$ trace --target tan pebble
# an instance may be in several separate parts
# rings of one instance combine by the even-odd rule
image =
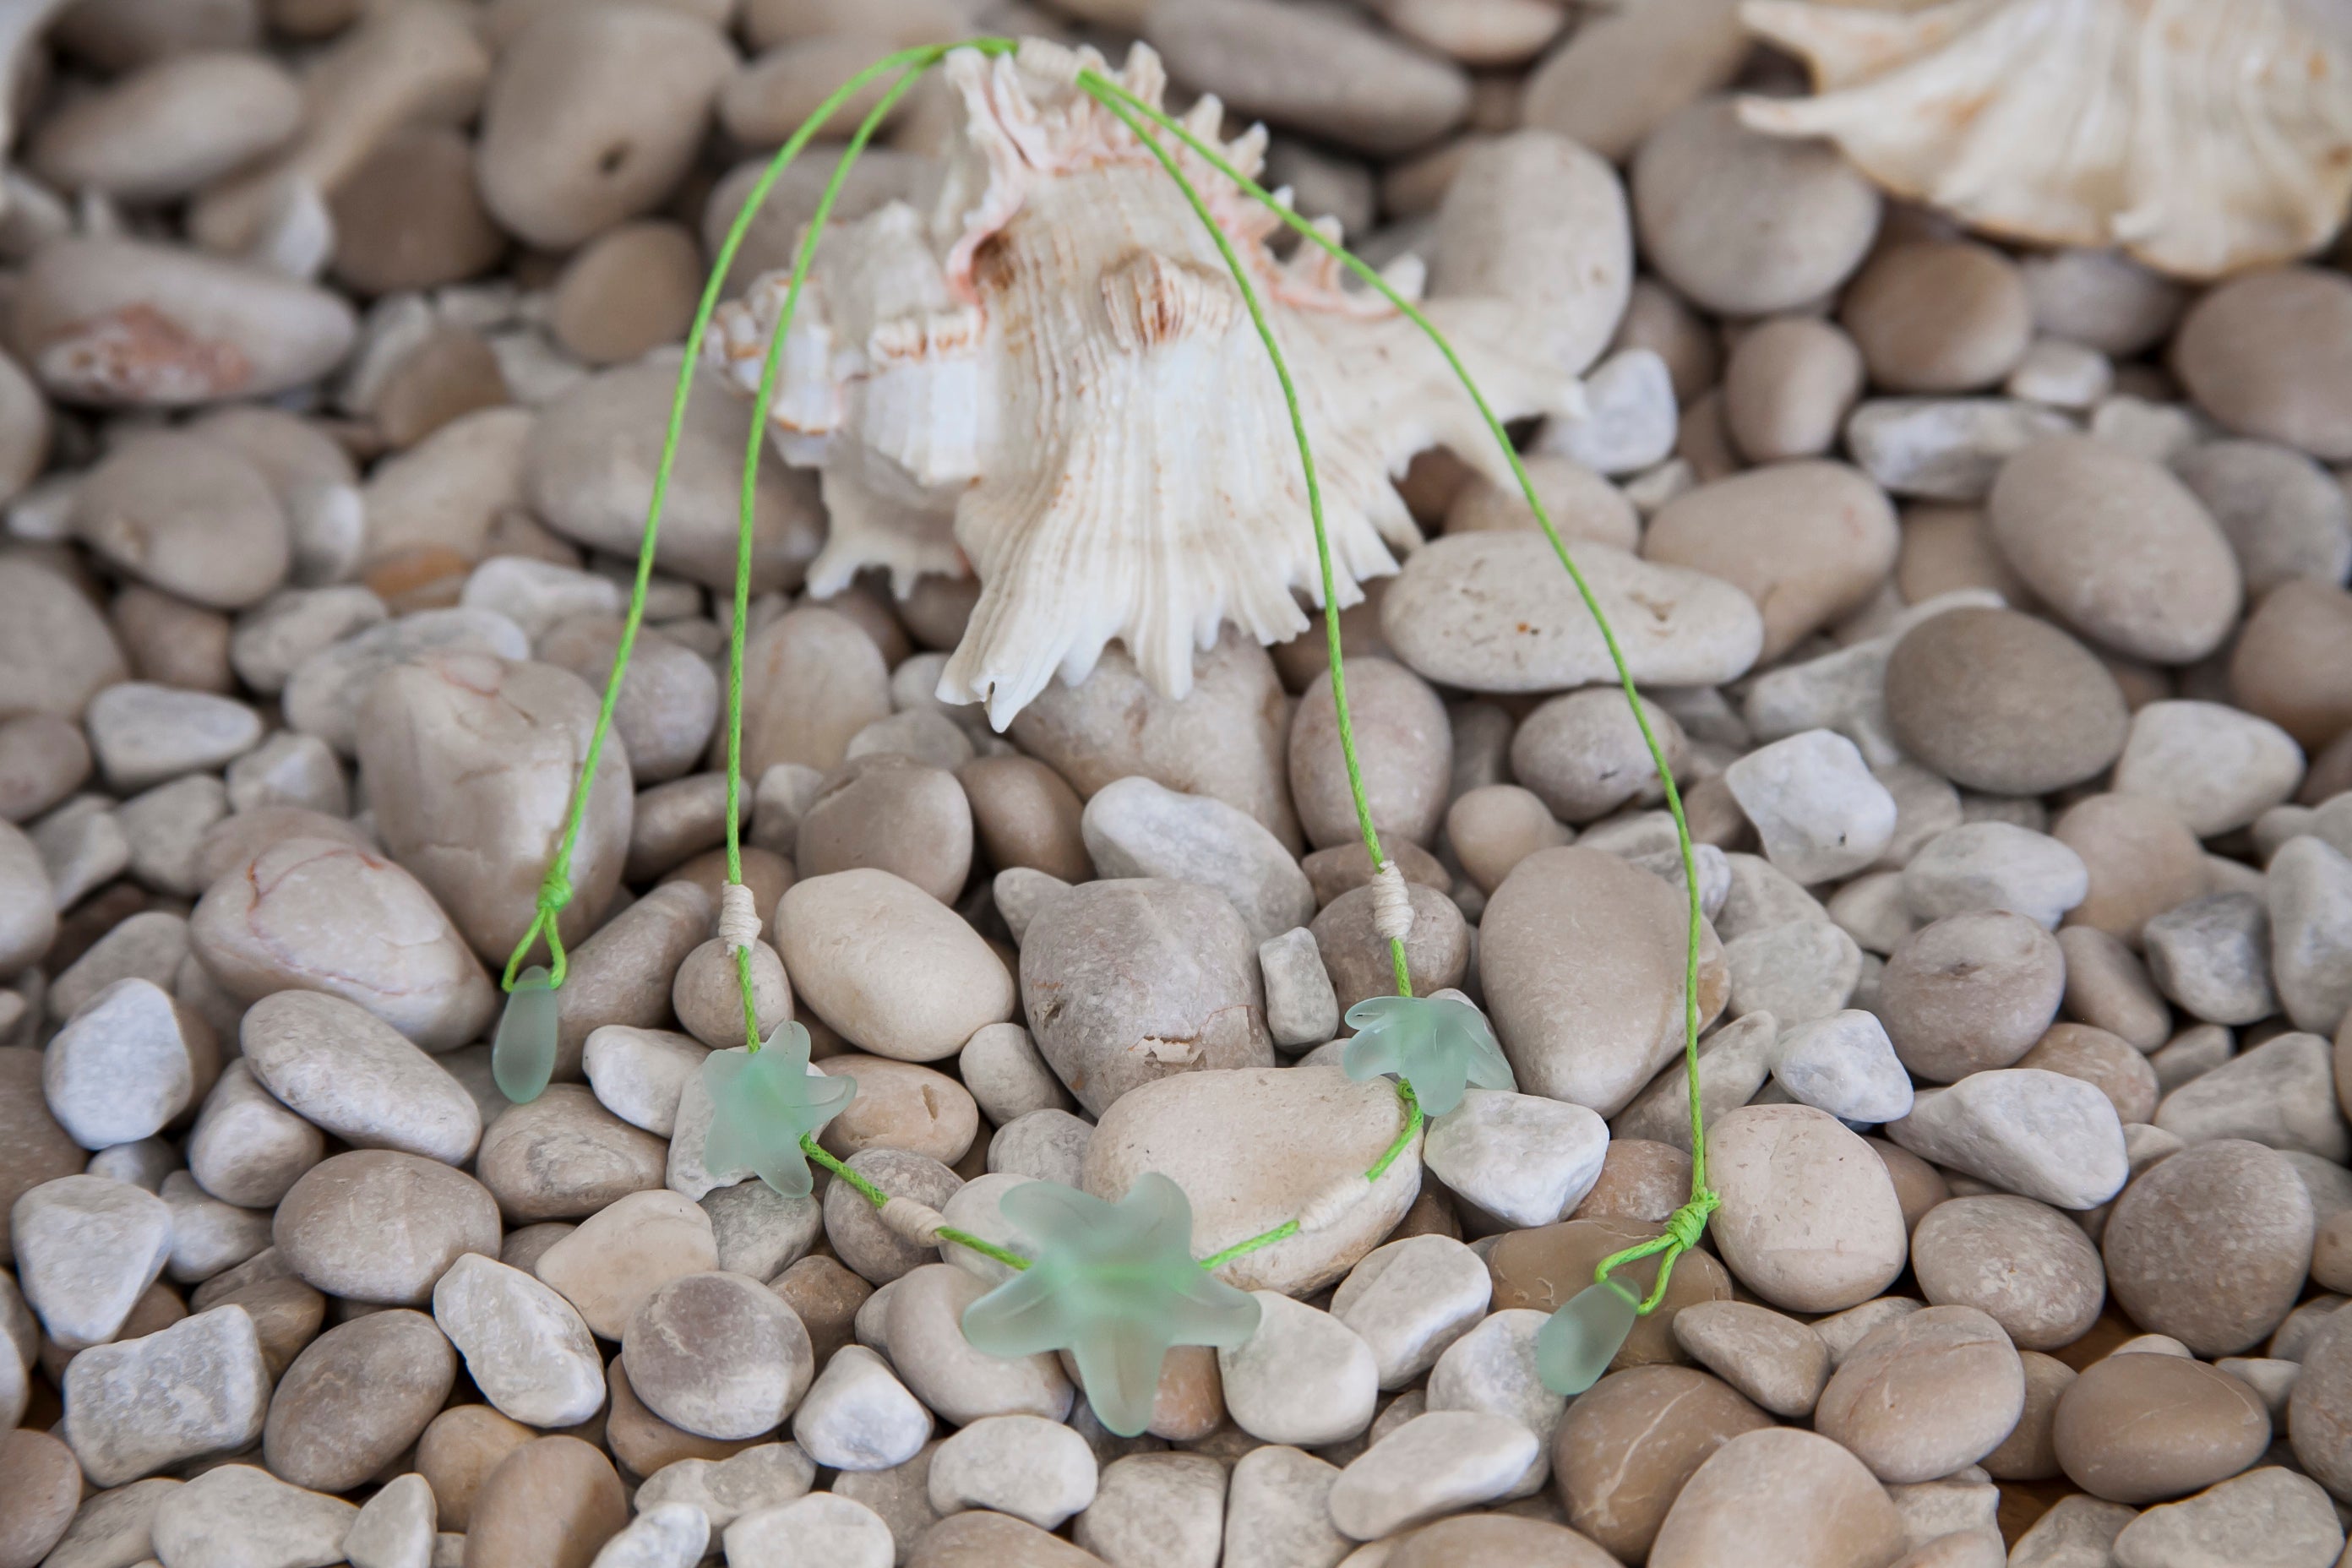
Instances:
[[[794,1311],[808,1331],[818,1364],[828,1363],[834,1352],[852,1341],[852,1325],[858,1310],[875,1292],[875,1288],[832,1257],[821,1254],[800,1258],[770,1282],[770,1286]]]
[[[1759,463],[1823,455],[1833,446],[1842,420],[1864,388],[1863,360],[1852,339],[1835,324],[1803,315],[1769,319],[1743,334],[1726,363],[1723,380],[1725,421],[1734,443],[1750,461]]]
[[[1562,133],[1614,162],[1621,162],[1663,121],[1698,97],[1729,83],[1750,51],[1753,40],[1738,22],[1736,5],[1722,0],[1669,0],[1664,5],[1629,8],[1589,18],[1527,79],[1524,122]]]
[[[111,565],[159,589],[198,605],[230,610],[251,606],[284,582],[291,560],[288,520],[260,470],[235,451],[190,436],[156,430],[126,441],[88,474],[76,494],[71,520],[76,535]]]
[[[1524,1308],[1549,1312],[1558,1309],[1593,1279],[1596,1266],[1614,1253],[1655,1237],[1654,1222],[1617,1219],[1580,1219],[1506,1234],[1487,1256],[1494,1284],[1493,1310]],[[1672,1332],[1673,1321],[1684,1307],[1700,1302],[1729,1300],[1733,1287],[1722,1265],[1705,1251],[1692,1251],[1678,1258],[1664,1300],[1653,1313],[1640,1320],[1610,1365],[1615,1370],[1687,1361],[1688,1356]],[[1639,1259],[1612,1275],[1644,1294],[1654,1283],[1656,1269],[1653,1259]]]
[[[62,399],[107,406],[187,406],[227,398],[268,396],[315,380],[342,361],[357,332],[351,306],[331,293],[268,271],[185,249],[121,238],[61,239],[42,248],[26,267],[16,297],[12,342],[42,385]]]
[[[1803,1563],[1811,1568],[1871,1568],[1895,1561],[1905,1548],[1903,1521],[1883,1489],[1861,1462],[1828,1438],[1798,1429],[1774,1428],[1738,1436],[1710,1456],[1675,1499],[1648,1558],[1651,1568],[1729,1568],[1748,1563]]]
[[[2330,1292],[2344,1293],[2352,1283],[2352,1209],[2331,1215],[2316,1228],[2310,1274],[2313,1281]]]
[[[1971,1073],[2011,1066],[2040,1039],[2056,1014],[2064,984],[2064,956],[2055,939],[2032,919],[2005,910],[1977,910],[1947,917],[1922,928],[1898,944],[1881,979],[1880,1011],[1897,1055],[1910,1070],[1935,1082],[1955,1082]]]
[[[1650,746],[1654,741],[1670,773],[1682,770],[1689,744],[1679,723],[1667,712],[1643,698],[1640,722],[1621,689],[1600,686],[1550,699],[1524,718],[1512,737],[1509,756],[1512,773],[1562,821],[1582,826],[1626,805],[1654,805],[1663,800],[1663,787]]]
[[[337,280],[361,294],[373,296],[459,282],[486,271],[497,262],[509,243],[483,205],[474,177],[473,144],[464,134],[446,127],[422,125],[403,128],[385,138],[335,191],[328,202],[337,237],[331,268]]]
[[[1603,477],[1568,458],[1551,454],[1529,454],[1523,462],[1550,521],[1565,540],[1591,539],[1628,551],[1638,547],[1640,522],[1632,502]],[[1507,529],[1528,530],[1538,528],[1534,512],[1517,486],[1503,486],[1478,475],[1464,486],[1445,511],[1444,528],[1447,533]]]
[[[1682,292],[1702,306],[1730,315],[1755,315],[1790,309],[1831,292],[1861,261],[1877,228],[1879,195],[1826,144],[1771,138],[1742,126],[1732,100],[1712,97],[1676,110],[1646,137],[1632,163],[1632,195],[1643,253]]]
[[[2038,1351],[2055,1351],[2079,1340],[2097,1319],[2105,1300],[2105,1281],[2100,1256],[2071,1217],[2033,1200],[2007,1194],[1955,1198],[1930,1210],[1912,1237],[1912,1262],[1923,1293],[1931,1304],[1973,1307],[1990,1316],[2019,1347]]]
[[[799,875],[811,879],[859,868],[883,870],[919,887],[945,904],[958,897],[968,877],[972,858],[973,826],[970,804],[953,773],[906,755],[887,752],[852,757],[833,772],[800,817],[793,858]]]
[[[2063,1473],[2055,1449],[2054,1425],[2057,1404],[2078,1376],[2074,1369],[2053,1356],[2029,1349],[2019,1352],[2027,1384],[2023,1410],[2011,1435],[1981,1461],[1982,1468],[1997,1480],[2042,1480],[2053,1479]]]
[[[464,416],[509,402],[509,391],[494,353],[481,335],[463,329],[445,327],[435,331],[396,364],[377,388],[370,411],[383,437],[395,450],[406,450]]]
[[[1836,1310],[1871,1299],[1901,1272],[1907,1252],[1902,1211],[1886,1168],[1862,1140],[1826,1113],[1800,1105],[1748,1106],[1717,1119],[1708,1131],[1709,1176],[1724,1202],[1710,1226],[1726,1263],[1745,1284],[1769,1303],[1799,1312]]]
[[[2145,1055],[2119,1037],[2085,1024],[2054,1023],[2032,1048],[2014,1065],[2022,1068],[2042,1068],[2080,1078],[2099,1087],[2115,1106],[2119,1119],[2126,1126],[2152,1121],[2158,1099],[2158,1077]]]
[[[1687,1152],[1668,1143],[1644,1139],[1612,1138],[1605,1153],[1601,1174],[1570,1218],[1614,1218],[1652,1225],[1661,1225],[1688,1196],[1690,1158]]]
[[[688,230],[675,223],[650,221],[624,224],[603,234],[570,259],[554,284],[549,324],[559,343],[577,358],[595,366],[624,362],[682,337],[691,319],[701,287],[703,268],[698,246]]]
[[[155,62],[66,106],[42,121],[27,150],[27,164],[59,190],[96,190],[128,202],[152,202],[181,196],[276,146],[294,132],[302,114],[302,90],[280,67],[258,55],[205,50]]]
[[[621,1121],[604,1109],[584,1084],[553,1084],[536,1100],[501,1113],[485,1132],[476,1163],[482,1184],[493,1194],[509,1224],[591,1215],[630,1194],[661,1187],[666,1173],[667,1142]]]
[[[1543,801],[1531,791],[1517,784],[1493,784],[1466,792],[1453,801],[1445,817],[1446,838],[1472,880],[1490,895],[1520,860],[1537,851],[1570,842],[1572,833],[1554,818]]]
[[[1634,1367],[1609,1374],[1572,1402],[1553,1443],[1553,1468],[1570,1524],[1621,1559],[1638,1562],[1647,1552],[1675,1497],[1704,1461],[1733,1437],[1770,1426],[1771,1419],[1722,1381],[1693,1368],[1657,1365]]]
[[[719,122],[737,143],[747,147],[779,146],[853,77],[893,51],[891,41],[860,26],[850,31],[795,39],[765,51],[729,77],[718,93],[715,107]],[[835,111],[835,126],[846,128],[860,124],[887,94],[892,78],[887,73],[871,80]],[[904,117],[910,105],[903,96],[883,126]]]
[[[34,1428],[20,1427],[0,1435],[0,1563],[31,1568],[47,1557],[75,1521],[84,1484],[82,1471],[71,1449],[57,1436]]]
[[[1442,817],[1452,765],[1452,736],[1443,702],[1419,675],[1391,660],[1366,658],[1343,661],[1360,774],[1373,821],[1385,839],[1392,836],[1425,845]],[[1309,842],[1321,848],[1356,839],[1360,833],[1338,734],[1328,671],[1307,687],[1292,726],[1288,744],[1288,775],[1294,800]]]
[[[1984,1457],[2011,1433],[2023,1408],[2024,1377],[2016,1351],[1992,1318],[1973,1307],[1936,1305],[1875,1329],[1845,1357],[1823,1391],[1813,1415],[1817,1430],[1850,1449],[1886,1482],[1915,1483],[1945,1476]]]
[[[2159,1048],[2171,1036],[2171,1014],[2137,957],[2118,938],[2087,926],[2063,927],[2057,936],[2067,965],[2063,1008],[2071,1017],[2116,1036],[2143,1053]]]
[[[1423,54],[1343,13],[1326,15],[1251,0],[1198,0],[1198,4],[1153,9],[1143,20],[1144,36],[1160,52],[1171,74],[1216,94],[1238,115],[1299,129],[1349,148],[1380,154],[1396,154],[1424,145],[1465,117],[1469,108],[1469,79],[1458,68]]]
[[[1479,964],[1490,1016],[1523,1092],[1551,1095],[1613,1116],[1681,1049],[1684,1037],[1681,945],[1688,927],[1685,901],[1664,880],[1600,850],[1572,846],[1538,851],[1524,858],[1490,899],[1482,922]],[[1702,931],[1699,1016],[1702,1026],[1721,1010],[1728,991],[1728,968],[1710,931]]]
[[[422,1312],[395,1308],[339,1325],[312,1342],[289,1366],[271,1398],[263,1449],[270,1472],[291,1484],[326,1492],[348,1491],[365,1483],[415,1443],[449,1394],[457,1366],[457,1354],[432,1319]]]
[[[1696,1302],[1677,1315],[1675,1324],[1675,1338],[1692,1356],[1765,1409],[1779,1416],[1801,1419],[1811,1415],[1831,1372],[1830,1351],[1819,1335],[1802,1322],[1746,1301]]]
[[[2104,440],[2063,435],[2038,441],[2003,464],[1986,505],[1990,531],[1999,549],[2024,582],[2077,631],[2118,653],[2159,663],[2189,663],[2213,652],[2234,625],[2242,601],[2242,575],[2226,538],[2197,496],[2161,466]]]
[[[2282,726],[2308,752],[2317,752],[2352,729],[2352,595],[2325,583],[2297,578],[2279,585],[2263,597],[2241,630],[2228,665],[2230,694],[2238,706]]]
[[[720,1049],[743,1045],[746,1026],[739,969],[734,951],[716,937],[698,944],[681,964],[672,986],[671,1004],[681,1025],[705,1045]],[[762,1040],[793,1016],[793,996],[783,963],[774,949],[762,940],[751,946],[753,1003],[757,1032]]]
[[[2330,463],[2352,458],[2352,361],[2346,345],[2352,341],[2352,283],[2333,270],[2310,266],[2256,270],[2224,282],[2203,295],[2180,321],[2169,362],[2200,407],[2236,434],[2280,441]]]
[[[1668,367],[1677,404],[1686,404],[1716,385],[1727,368],[1717,333],[1672,289],[1655,278],[1636,278],[1610,349],[1647,348],[1659,354]],[[1596,26],[1613,20],[1595,18]]]
[[[2137,1506],[2195,1491],[2245,1468],[2262,1454],[2271,1439],[2272,1423],[2258,1395],[2242,1382],[2196,1360],[2163,1355],[2112,1355],[2086,1368],[2059,1396],[2051,1432],[2055,1457],[2069,1479],[2092,1495]]]
[[[1327,907],[1346,893],[1370,885],[1372,869],[1368,850],[1360,840],[1310,852],[1300,862],[1320,907]],[[1454,878],[1432,853],[1405,839],[1381,845],[1385,855],[1409,883],[1444,891],[1454,887]]]
[[[1906,1231],[1914,1231],[1925,1215],[1951,1195],[1948,1184],[1935,1167],[1918,1156],[1880,1137],[1864,1140],[1885,1165],[1897,1192]]]
[[[470,1524],[474,1501],[482,1483],[505,1458],[537,1436],[532,1429],[509,1418],[487,1405],[458,1405],[445,1410],[433,1419],[418,1440],[415,1465],[435,1491],[439,1529],[463,1533]]]
[[[921,889],[883,870],[859,869],[797,881],[776,911],[783,958],[799,999],[854,1046],[902,1061],[934,1061],[954,1054],[980,1027],[1011,1019],[1017,1001],[1013,983],[1004,965],[966,921]]]
[[[1013,755],[978,758],[955,770],[968,801],[979,847],[997,868],[1028,867],[1074,883],[1092,877],[1092,866],[1079,832],[1083,803],[1060,774],[1034,757]]]
[[[1975,242],[1932,240],[1884,247],[1850,284],[1841,305],[1841,319],[1859,348],[1874,385],[1897,393],[1957,393],[1986,387],[2003,379],[2023,356],[2032,341],[2032,319],[2026,289],[2017,267],[1997,249]]]
[[[2192,1145],[2136,1175],[2111,1209],[2101,1241],[2116,1303],[2141,1327],[2177,1337],[2199,1355],[2239,1354],[2260,1342],[2284,1319],[2299,1296],[2310,1257],[2315,1223],[2308,1192],[2284,1156],[2259,1144],[2233,1138]]]
[[[530,426],[523,458],[523,504],[551,529],[575,543],[634,558],[639,550],[678,377],[676,365],[639,363],[596,373],[544,405]],[[738,558],[741,472],[750,447],[749,402],[728,397],[691,399],[675,457],[656,554],[657,569],[731,596]],[[762,448],[754,517],[751,583],[752,594],[796,588],[823,540],[824,519],[814,475],[789,468],[770,445]],[[811,703],[811,695],[778,679],[784,672],[747,660],[746,778],[763,771],[751,746],[771,702]],[[752,637],[754,650],[767,656],[776,627],[817,611],[795,610]],[[846,735],[889,712],[887,701],[862,713]],[[582,15],[644,16],[641,8],[617,13],[595,7]],[[887,676],[877,676],[872,688],[887,693]],[[862,701],[867,689],[861,679],[852,693]],[[839,755],[812,765],[831,766]]]
[[[2051,826],[2049,834],[2081,857],[2089,874],[2089,893],[2065,918],[2068,923],[2091,925],[2134,944],[2147,920],[2206,892],[2202,846],[2171,806],[2152,797],[2106,793],[2080,800],[2062,813]]]
[[[1341,1012],[1370,997],[1392,994],[1395,987],[1392,951],[1373,928],[1374,892],[1367,887],[1340,895],[1316,916],[1310,926]],[[1412,928],[1404,943],[1412,994],[1423,995],[1459,984],[1466,973],[1470,956],[1470,930],[1458,906],[1438,890],[1409,882],[1407,890],[1413,912]]]
[[[750,777],[787,761],[826,770],[841,764],[850,738],[867,724],[890,713],[887,672],[880,653],[852,620],[828,608],[793,609],[755,635],[745,653],[747,682],[757,678],[759,698],[745,704],[742,771]]]
[[[2126,739],[2129,715],[2114,679],[2081,644],[2045,621],[2008,610],[1961,608],[1928,618],[1905,634],[1887,659],[1885,696],[1895,737],[1906,751],[1958,784],[2000,794],[2036,795],[2089,778],[2115,761]]]
[[[1642,551],[1648,560],[1705,571],[1740,586],[1763,612],[1765,635],[1760,659],[1775,659],[1804,636],[1855,610],[1881,585],[1895,564],[1899,538],[1892,507],[1879,489],[1859,471],[1836,463],[1801,461],[1778,465],[1706,485],[1670,502],[1651,520]]]
[[[615,1458],[633,1474],[649,1477],[668,1465],[689,1459],[719,1462],[766,1439],[766,1435],[745,1439],[717,1439],[688,1432],[666,1421],[647,1408],[633,1389],[620,1357],[616,1354],[606,1366],[608,1396],[604,1438]]]
[[[573,1436],[541,1436],[512,1452],[481,1482],[474,1500],[466,1543],[467,1568],[587,1568],[604,1543],[625,1526],[629,1516],[621,1483],[609,1460],[596,1447]]]
[[[530,1270],[571,1302],[593,1333],[605,1340],[618,1341],[632,1316],[655,1289],[677,1278],[718,1268],[718,1254],[710,1219],[698,1205],[667,1189],[629,1194],[562,1234],[538,1258]]]
[[[858,1091],[847,1108],[825,1127],[821,1140],[828,1151],[845,1159],[868,1147],[889,1147],[919,1153],[952,1166],[971,1147],[978,1130],[978,1109],[971,1096],[955,1078],[917,1064],[856,1053],[825,1058],[826,1075],[854,1079]]]
[[[566,248],[656,205],[689,167],[709,109],[732,63],[730,52],[711,29],[684,16],[652,9],[565,6],[550,11],[503,50],[484,103],[478,163],[483,198],[504,226],[522,238],[546,248]]]
[[[1917,605],[1946,593],[1986,588],[2000,594],[2011,607],[2031,608],[2034,603],[2032,594],[1994,545],[1982,510],[1976,507],[1922,502],[1905,507],[1901,518],[1902,538],[1895,572],[1895,584],[1906,604]]]
[[[132,585],[119,592],[110,611],[114,629],[138,679],[186,690],[228,693],[236,687],[229,658],[231,627],[227,617],[145,587]]]

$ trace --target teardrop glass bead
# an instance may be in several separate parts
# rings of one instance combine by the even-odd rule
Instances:
[[[557,1053],[558,1027],[557,998],[547,968],[534,965],[520,974],[509,995],[494,1037],[492,1052],[493,1078],[499,1089],[512,1103],[528,1103],[540,1096],[550,1081]]]
[[[1599,1380],[1629,1336],[1638,1318],[1638,1299],[1612,1280],[1603,1280],[1583,1289],[1555,1312],[1538,1331],[1536,1345],[1538,1369],[1544,1385],[1554,1393],[1571,1397],[1582,1394]]]

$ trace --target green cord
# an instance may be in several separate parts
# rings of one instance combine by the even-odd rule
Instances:
[[[768,423],[788,335],[821,235],[855,161],[903,96],[948,49],[948,46],[930,46],[905,52],[916,58],[859,124],[828,179],[800,247],[779,321],[765,354],[754,399],[740,496],[739,533],[732,618],[730,629],[727,704],[728,763],[726,773],[726,860],[730,882],[741,883],[740,822],[742,699],[758,477],[768,436]],[[749,946],[734,950],[748,1051],[755,1054],[761,1049],[751,954]],[[856,78],[817,111],[820,118],[803,126],[796,143],[812,134],[847,96],[873,74],[869,71]],[[789,142],[773,167],[779,172],[799,148]],[[725,276],[728,263],[724,258],[714,270],[714,288]],[[698,334],[688,345],[689,365],[702,341]]]
[[[1720,1199],[1706,1183],[1706,1156],[1697,1056],[1698,1017],[1697,976],[1703,919],[1695,849],[1672,770],[1648,721],[1614,630],[1549,517],[1507,433],[1443,333],[1378,272],[1244,175],[1182,124],[1090,68],[1080,70],[1078,81],[1088,93],[1115,110],[1172,174],[1177,174],[1169,154],[1134,125],[1139,113],[1171,134],[1297,233],[1348,268],[1421,330],[1445,360],[1476,407],[1507,461],[1534,515],[1598,627],[1660,780],[1675,828],[1686,884],[1688,913],[1685,981],[1685,1064],[1693,1146],[1690,1199],[1670,1217],[1661,1237],[1603,1261],[1595,1271],[1599,1280],[1622,1263],[1661,1252],[1665,1253],[1654,1289],[1640,1309],[1646,1315],[1662,1300],[1676,1256],[1696,1244]],[[1331,626],[1335,693],[1339,670],[1336,616]],[[1241,272],[1230,248],[1210,223],[1239,282]],[[1185,187],[1197,214],[1210,221],[1202,203]]]
[[[557,929],[558,917],[572,894],[567,873],[583,826],[593,784],[647,602],[659,526],[682,437],[699,350],[716,311],[726,279],[757,215],[782,173],[839,109],[872,80],[905,65],[928,68],[954,46],[928,46],[895,53],[861,70],[827,99],[779,151],[750,192],[721,245],[691,323],[655,476],[626,614],[563,833],[541,887],[534,920],[506,964],[500,985],[510,992],[535,942],[544,936],[551,952],[550,987],[561,988],[569,967]],[[738,783],[730,772],[729,807],[730,878],[740,880],[734,820],[739,800]],[[1010,53],[1018,46],[1011,39],[991,39],[970,45],[990,54]],[[749,955],[740,956],[738,968],[750,1012]],[[826,195],[829,202],[849,161],[845,156]],[[747,561],[751,545],[747,526],[738,563]],[[738,570],[738,604],[744,598],[744,571]],[[754,440],[760,436],[760,420],[753,421]]]
[[[1300,458],[1319,563],[1328,669],[1339,736],[1353,805],[1372,870],[1377,874],[1385,862],[1362,776],[1345,688],[1341,630],[1333,563],[1317,467],[1313,458],[1294,380],[1258,297],[1229,240],[1172,155],[1143,129],[1121,98],[1142,105],[1121,89],[1115,99],[1102,89],[1114,85],[1089,68],[1079,72],[1078,84],[1118,118],[1161,164],[1201,221],[1229,269],[1278,379]],[[1397,995],[1412,996],[1405,944],[1400,938],[1389,939]]]

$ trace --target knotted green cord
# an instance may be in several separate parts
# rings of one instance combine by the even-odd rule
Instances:
[[[1663,1300],[1676,1257],[1696,1244],[1721,1199],[1706,1183],[1706,1153],[1697,1056],[1698,1016],[1697,978],[1703,917],[1695,849],[1671,768],[1647,719],[1633,677],[1612,627],[1551,521],[1509,437],[1449,342],[1426,316],[1374,269],[1265,191],[1180,122],[1089,67],[1078,71],[1077,85],[1119,117],[1174,178],[1215,239],[1276,361],[1307,469],[1325,577],[1327,611],[1336,699],[1339,690],[1339,624],[1330,602],[1331,567],[1306,437],[1288,375],[1234,253],[1167,151],[1135,122],[1139,114],[1181,140],[1189,149],[1304,237],[1348,268],[1419,328],[1446,361],[1475,404],[1507,461],[1534,515],[1598,627],[1659,777],[1675,826],[1686,884],[1688,914],[1685,989],[1685,1055],[1693,1155],[1690,1199],[1669,1217],[1663,1235],[1604,1259],[1595,1270],[1597,1282],[1625,1263],[1664,1253],[1656,1282],[1638,1310],[1646,1316]],[[1369,841],[1371,828],[1349,743],[1350,782]],[[1344,707],[1339,721],[1344,745],[1349,738]],[[1396,962],[1402,977],[1404,955],[1397,943]]]

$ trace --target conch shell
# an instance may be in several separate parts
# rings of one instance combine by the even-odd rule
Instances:
[[[939,686],[943,700],[983,703],[999,730],[1056,674],[1079,681],[1115,637],[1155,688],[1180,697],[1191,688],[1192,648],[1212,646],[1226,618],[1266,642],[1294,637],[1308,624],[1293,590],[1320,604],[1320,576],[1298,454],[1281,386],[1213,240],[1150,149],[1073,82],[1080,63],[1105,69],[1100,55],[1028,46],[1015,58],[957,51],[943,65],[965,115],[941,197],[928,222],[896,202],[823,237],[786,342],[772,433],[788,462],[820,468],[832,531],[809,575],[813,594],[836,593],[861,569],[885,567],[901,595],[920,573],[979,574],[982,593]],[[1162,135],[1252,279],[1291,371],[1317,462],[1341,605],[1358,602],[1361,579],[1392,572],[1419,537],[1391,482],[1416,452],[1440,442],[1508,478],[1477,412],[1419,329],[1377,296],[1342,288],[1339,266],[1310,245],[1286,263],[1265,243],[1279,222],[1171,136]],[[1429,305],[1500,418],[1580,410],[1577,380],[1511,301],[1476,297]],[[721,310],[704,350],[738,390],[754,390],[790,279],[771,272]],[[1219,102],[1203,97],[1183,123],[1253,178],[1262,165],[1263,129],[1223,142]],[[1116,79],[1156,106],[1165,79],[1156,54],[1139,45]]]
[[[1950,0],[1923,7],[1896,1],[1747,0],[1740,16],[1752,30],[1811,64],[1818,95],[1805,100],[1747,99],[1740,109],[1748,125],[1777,135],[1829,137],[1874,182],[1995,235],[2049,244],[2122,248],[2156,269],[2197,279],[2311,252],[2337,230],[2352,194],[2352,47],[2343,0]]]

